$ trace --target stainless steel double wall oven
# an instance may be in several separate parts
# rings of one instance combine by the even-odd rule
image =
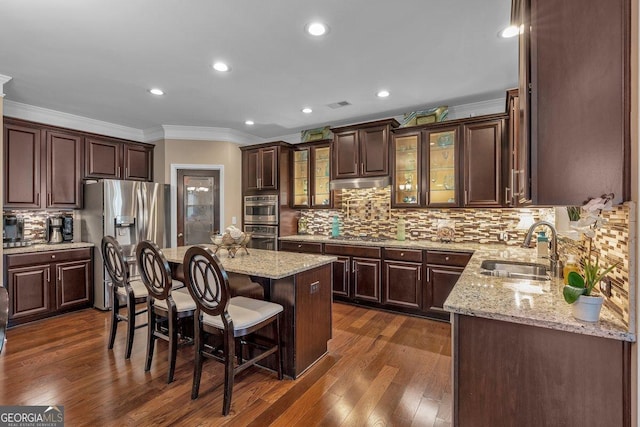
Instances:
[[[254,248],[273,250],[277,250],[278,246],[279,206],[279,202],[278,195],[254,195],[244,197],[244,216],[243,220],[245,232],[252,233],[252,237],[248,247]]]

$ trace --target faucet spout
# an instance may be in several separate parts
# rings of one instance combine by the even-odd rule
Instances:
[[[550,269],[555,277],[561,277],[561,271],[558,253],[557,242],[558,237],[556,229],[554,225],[549,222],[545,221],[538,221],[533,224],[529,229],[522,245],[522,247],[528,248],[530,245],[532,237],[534,230],[540,226],[545,226],[550,229],[552,238],[551,245],[551,252],[549,256],[550,262]]]

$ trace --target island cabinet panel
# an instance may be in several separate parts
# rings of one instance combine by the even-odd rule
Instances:
[[[332,266],[328,264],[280,279],[260,279],[269,290],[269,300],[282,305],[284,309],[281,321],[281,332],[283,351],[283,369],[285,374],[295,379],[299,376],[323,355],[327,352],[327,343],[331,336],[332,321],[331,316],[331,286]],[[275,369],[274,359],[270,357],[264,360],[265,366]],[[260,331],[260,334],[271,334],[270,330]]]
[[[75,309],[92,306],[93,300],[93,277],[92,248],[81,248],[65,250],[5,255],[5,264],[6,268],[5,279],[7,283],[10,303],[9,324],[13,325],[43,318]]]
[[[516,323],[455,314],[453,322],[453,425],[461,427],[492,426],[516,426],[520,427],[555,426],[580,427],[620,426],[627,427],[631,426],[631,345],[627,342]],[[488,404],[486,396],[490,396],[492,404]]]
[[[631,82],[631,0],[612,0],[605,2],[594,0],[531,0],[530,25],[525,25],[524,37],[530,38],[530,59],[520,65],[531,69],[531,125],[533,202],[539,205],[580,205],[588,198],[607,193],[615,193],[614,204],[631,199],[631,187]]]

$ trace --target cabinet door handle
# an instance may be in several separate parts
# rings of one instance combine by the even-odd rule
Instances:
[[[505,203],[506,205],[510,205],[512,204],[512,200],[508,197],[508,195],[511,190],[509,187],[505,187],[505,193],[504,197]]]
[[[355,274],[356,271],[356,263],[357,262],[353,261],[352,270]]]
[[[404,256],[404,252],[401,252],[400,255],[402,258]]]
[[[448,257],[447,255],[445,258],[445,261],[449,261],[450,259],[449,255]]]
[[[51,193],[47,193],[47,207],[51,206]]]
[[[57,281],[60,282],[61,282],[61,272],[59,268],[57,270]]]
[[[467,205],[468,203],[468,192],[465,188],[464,195],[464,204]]]
[[[430,280],[430,270],[428,267],[426,270],[426,282],[429,282]]]
[[[39,204],[41,203],[40,198],[40,193],[37,193],[36,195],[36,199],[35,201]]]
[[[48,269],[46,270],[47,274],[47,282],[50,283],[50,269]]]
[[[298,248],[302,248],[302,245],[300,244],[297,245]]]
[[[418,268],[418,269],[417,273],[418,271],[417,279],[419,283],[421,280],[421,268]]]
[[[311,204],[314,205],[315,205],[315,196],[312,196],[311,199]]]
[[[364,175],[364,164],[362,161],[361,166],[360,170],[361,168],[361,175]]]
[[[119,165],[116,170],[116,173],[117,177],[121,177],[120,170],[121,172],[121,169]]]
[[[345,273],[348,274],[350,270],[349,268],[349,264],[351,264],[347,261],[346,263],[345,261]]]
[[[129,176],[128,172],[128,168],[126,166],[125,169],[125,177],[128,177]]]

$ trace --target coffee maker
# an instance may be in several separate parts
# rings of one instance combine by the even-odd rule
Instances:
[[[52,244],[63,243],[63,236],[62,232],[63,224],[63,217],[57,216],[47,218],[46,235],[48,243]]]
[[[62,216],[63,225],[62,226],[62,237],[64,242],[72,242],[73,240],[73,216],[65,215],[66,216]]]
[[[23,241],[24,233],[24,220],[21,218],[19,218],[15,215],[3,215],[3,247],[10,247],[21,246],[25,243]]]

